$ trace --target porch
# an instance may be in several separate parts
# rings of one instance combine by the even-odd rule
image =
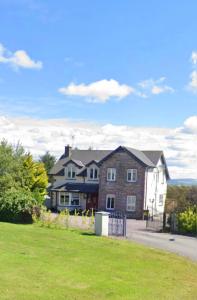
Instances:
[[[65,183],[54,187],[50,190],[50,194],[51,202],[50,200],[51,209],[59,211],[63,210],[67,208],[71,211],[78,210],[97,210],[98,206],[98,184],[76,183]]]

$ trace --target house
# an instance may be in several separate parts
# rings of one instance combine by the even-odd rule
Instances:
[[[144,210],[150,209],[153,212],[163,212],[166,198],[167,182],[169,175],[164,155],[162,151],[142,151],[127,147],[120,146],[114,150],[86,150],[72,149],[69,145],[65,147],[64,153],[51,170],[50,174],[53,178],[53,183],[50,189],[51,201],[51,207],[60,211],[66,208],[73,210],[77,208],[112,211],[124,211],[130,218],[142,219]]]

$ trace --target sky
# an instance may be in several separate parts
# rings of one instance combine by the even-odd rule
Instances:
[[[11,143],[21,142],[27,150],[38,156],[48,150],[58,157],[63,151],[64,145],[70,144],[74,147],[100,149],[112,149],[122,145],[140,149],[160,150],[164,151],[172,178],[197,178],[197,40],[195,36],[197,29],[197,2],[193,0],[188,1],[124,0],[95,0],[49,1],[39,0],[0,0],[0,139],[6,138]]]

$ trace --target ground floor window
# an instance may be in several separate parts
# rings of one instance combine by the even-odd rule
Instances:
[[[130,196],[127,196],[127,211],[136,211],[136,196],[132,195],[128,195]]]
[[[80,200],[79,193],[72,193],[64,192],[60,192],[59,200],[59,204],[63,206],[79,206],[80,204]]]
[[[108,195],[107,194],[106,201],[106,209],[113,210],[115,207],[115,195],[110,195],[112,194]]]

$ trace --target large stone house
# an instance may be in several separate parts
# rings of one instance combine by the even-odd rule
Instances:
[[[88,209],[112,211],[124,211],[129,217],[139,219],[143,218],[143,212],[148,209],[152,211],[163,212],[166,198],[167,182],[169,175],[164,155],[162,151],[142,151],[131,148],[120,146],[114,150],[85,150],[73,149],[66,145],[64,153],[57,162],[50,172],[50,174],[53,178],[53,183],[50,189],[51,203],[51,208],[55,209],[59,211],[66,208],[71,210],[78,209]]]

